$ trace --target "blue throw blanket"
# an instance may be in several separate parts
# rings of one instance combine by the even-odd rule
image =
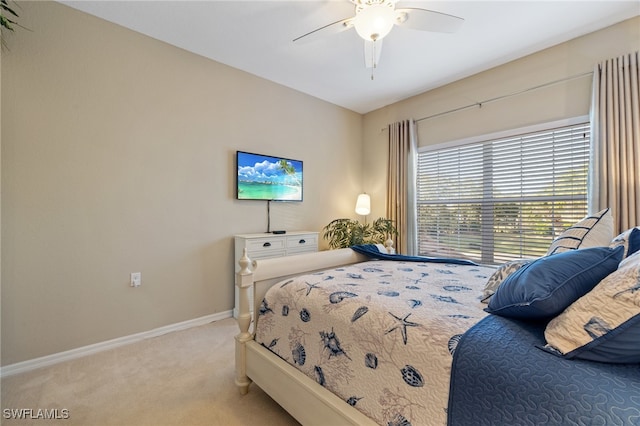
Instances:
[[[381,252],[375,244],[364,244],[362,245],[357,245],[350,247],[355,251],[374,259],[389,260],[401,261],[420,262],[443,263],[467,265],[477,266],[475,262],[469,260],[452,258],[444,258],[420,256],[410,256],[398,254],[390,254]]]
[[[537,348],[544,344],[544,331],[546,323],[526,322],[490,315],[469,329],[460,340],[455,351],[451,374],[448,413],[448,426],[472,426],[603,425],[640,425],[640,364],[609,364],[575,359],[566,360]]]

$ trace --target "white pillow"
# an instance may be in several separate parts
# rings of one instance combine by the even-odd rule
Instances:
[[[564,231],[561,235],[554,239],[546,255],[549,255],[566,251],[594,247],[605,247],[609,245],[613,237],[613,220],[609,207],[591,216],[587,216],[577,223]]]
[[[578,358],[611,363],[640,363],[640,250],[622,261],[617,270],[606,277],[588,293],[569,306],[564,312],[550,321],[545,330],[545,337],[547,344],[544,349],[570,359]]]

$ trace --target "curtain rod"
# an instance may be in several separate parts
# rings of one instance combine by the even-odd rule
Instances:
[[[422,121],[457,112],[474,107],[481,107],[485,104],[497,101],[529,92],[564,82],[592,75],[593,71],[571,76],[561,79],[546,83],[523,90],[477,102],[471,104],[446,111],[429,116],[424,117],[415,120],[416,123]]]

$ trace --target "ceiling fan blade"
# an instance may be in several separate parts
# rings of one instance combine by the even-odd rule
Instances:
[[[408,28],[424,31],[451,33],[458,31],[464,22],[463,18],[430,10],[414,8],[403,8],[401,9],[396,9],[397,15],[397,20],[396,24]]]
[[[311,42],[320,38],[331,35],[336,34],[353,27],[353,17],[348,18],[337,21],[316,29],[310,32],[305,34],[298,37],[293,40],[294,43],[302,43]]]
[[[366,68],[374,68],[378,65],[381,53],[382,47],[382,43],[383,39],[379,39],[374,42],[370,40],[364,40],[364,52],[365,64]]]

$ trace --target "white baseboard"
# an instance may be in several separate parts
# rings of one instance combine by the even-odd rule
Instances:
[[[232,317],[232,310],[217,313],[186,321],[165,326],[151,330],[98,343],[62,352],[8,365],[0,368],[0,378],[29,371],[78,358],[140,341],[146,339],[160,336],[171,332],[183,330]]]

